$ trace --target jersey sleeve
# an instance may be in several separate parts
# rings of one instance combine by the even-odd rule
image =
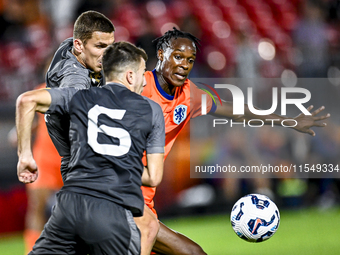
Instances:
[[[52,89],[47,89],[51,96],[51,104],[47,112],[48,113],[49,113],[68,114],[69,112],[69,103],[71,100],[74,94],[79,90],[75,88],[50,88]]]
[[[201,110],[202,102],[202,95],[204,94],[206,95],[207,105],[206,103],[207,109],[207,113],[212,113],[216,111],[217,104],[216,106],[215,102],[212,100],[211,96],[204,91],[200,89],[192,82],[191,81],[190,88],[191,100],[192,114],[192,118],[203,115],[201,114],[202,108]]]
[[[148,98],[144,97],[149,103],[152,109],[152,130],[147,139],[146,149],[146,153],[149,154],[160,153],[164,153],[165,139],[165,124],[162,110],[160,106],[155,102],[151,100]]]
[[[66,73],[60,83],[60,88],[64,88],[71,87],[75,88],[86,89],[90,87],[90,85],[88,79],[81,74],[73,73]]]
[[[88,74],[89,71],[76,65],[78,64],[66,59],[65,63],[59,63],[51,70],[47,71],[46,79],[47,87],[58,87],[62,88],[69,87],[73,87],[82,89],[86,89],[92,86]]]

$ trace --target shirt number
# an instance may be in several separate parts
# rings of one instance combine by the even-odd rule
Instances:
[[[98,127],[98,116],[103,113],[112,119],[121,120],[125,114],[126,110],[110,109],[97,105],[96,105],[88,111],[88,130],[87,134],[88,138],[88,143],[92,149],[96,152],[100,154],[114,156],[121,156],[127,153],[131,146],[131,138],[129,133],[125,130],[121,128],[111,127],[103,124]],[[100,144],[97,142],[98,134],[103,133],[109,136],[119,139],[119,145],[109,144]]]

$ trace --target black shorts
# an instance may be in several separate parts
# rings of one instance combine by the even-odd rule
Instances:
[[[57,193],[57,202],[50,218],[46,224],[42,233],[29,255],[42,254],[51,255],[56,254],[60,255],[85,254],[117,254],[121,255],[140,254],[140,232],[135,223],[131,212],[123,207],[110,201],[89,196],[65,191]]]

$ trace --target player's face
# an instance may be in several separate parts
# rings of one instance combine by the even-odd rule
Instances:
[[[141,94],[145,85],[146,85],[146,80],[144,74],[146,70],[146,66],[145,61],[146,60],[142,59],[138,69],[135,75],[135,81],[134,88],[135,86],[134,92],[138,93],[136,94]]]
[[[87,40],[85,45],[83,45],[83,50],[81,55],[82,59],[83,60],[86,67],[94,71],[95,72],[100,72],[102,69],[102,57],[105,50],[108,46],[114,42],[114,33],[94,32],[91,39]]]
[[[158,57],[161,61],[160,68],[160,72],[167,83],[173,86],[177,87],[183,85],[193,67],[196,56],[196,47],[193,41],[189,39],[185,38],[179,38],[170,40],[170,46],[164,51],[158,51]]]

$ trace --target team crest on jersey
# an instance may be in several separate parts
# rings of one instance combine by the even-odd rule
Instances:
[[[173,120],[176,124],[180,125],[179,124],[186,119],[187,115],[187,106],[183,105],[180,105],[176,106],[176,107],[174,111]]]

